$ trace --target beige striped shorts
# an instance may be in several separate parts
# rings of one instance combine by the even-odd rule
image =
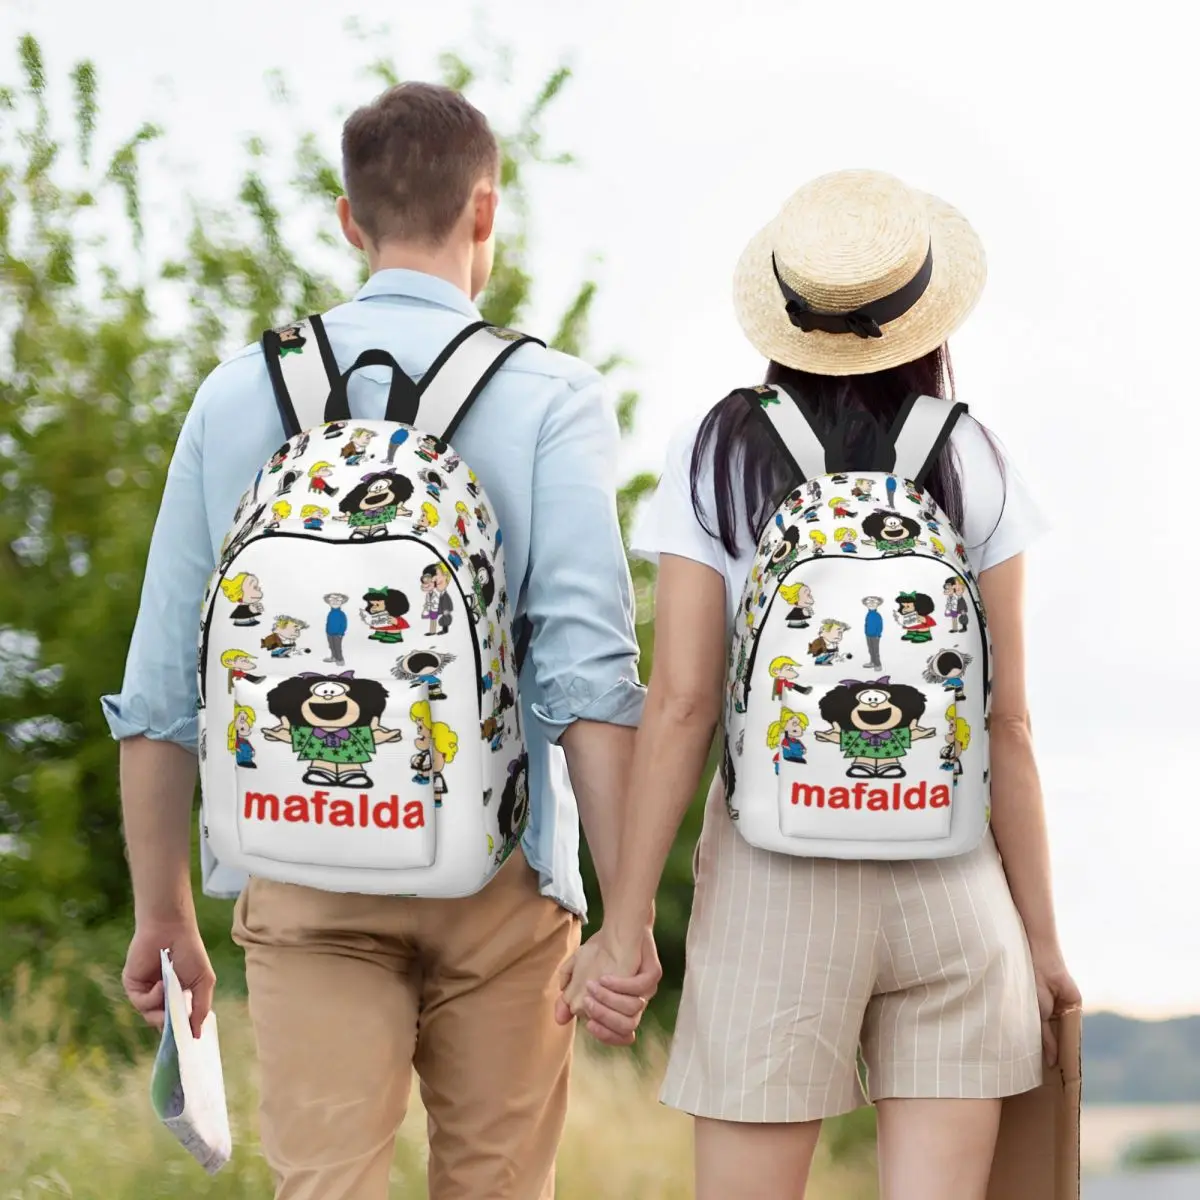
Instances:
[[[950,859],[894,862],[862,862],[792,857],[760,850],[743,841],[728,817],[719,776],[711,788],[695,859],[696,886],[687,942],[683,993],[661,1101],[696,1116],[742,1122],[797,1122],[831,1117],[882,1098],[997,1098],[1033,1089],[1042,1079],[1041,1031],[1029,948],[991,833],[973,852]]]

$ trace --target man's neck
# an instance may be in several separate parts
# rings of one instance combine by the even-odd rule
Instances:
[[[368,256],[368,266],[371,274],[387,269],[404,269],[423,273],[448,281],[470,299],[471,260],[469,247],[444,246],[433,249],[410,244],[387,243]]]

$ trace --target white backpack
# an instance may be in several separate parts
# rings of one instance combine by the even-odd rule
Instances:
[[[927,397],[910,397],[897,417],[883,461],[850,467],[840,447],[825,445],[820,424],[801,399],[784,386],[765,386],[740,392],[769,429],[799,481],[766,525],[738,608],[730,654],[723,763],[728,811],[742,837],[757,847],[793,855],[864,860],[937,858],[965,853],[980,841],[989,823],[990,640],[981,599],[963,541],[923,486],[965,405]]]
[[[263,467],[240,501],[205,599],[199,653],[202,856],[210,894],[229,894],[232,880],[250,874],[335,891],[437,897],[466,896],[482,889],[517,844],[528,818],[528,779],[517,687],[529,626],[515,643],[501,534],[484,490],[450,443],[471,405],[510,353],[533,338],[481,322],[466,328],[439,356],[418,387],[383,350],[368,350],[340,374],[319,316],[262,336],[262,346],[287,440]],[[349,412],[347,385],[351,373],[368,364],[392,368],[385,420],[357,420]]]

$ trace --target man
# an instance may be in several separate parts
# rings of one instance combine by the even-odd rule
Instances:
[[[326,619],[326,634],[330,655],[323,661],[344,667],[343,648],[343,640],[348,630],[348,619],[343,606],[348,603],[349,597],[341,593],[329,593],[323,598],[329,609]]]
[[[573,1026],[555,1011],[560,969],[577,947],[585,905],[578,863],[577,803],[604,893],[611,884],[627,765],[642,704],[628,573],[614,504],[619,435],[612,398],[597,372],[564,354],[526,344],[507,360],[455,435],[453,447],[477,473],[504,528],[508,579],[524,583],[516,610],[530,619],[534,635],[520,688],[528,746],[531,819],[522,846],[480,894],[454,901],[344,895],[253,878],[237,900],[233,936],[243,946],[262,1077],[261,1137],[283,1200],[383,1200],[397,1126],[405,1114],[414,1064],[429,1115],[431,1200],[532,1200],[553,1195],[553,1162],[565,1115]],[[151,546],[143,595],[121,693],[103,701],[115,737],[121,740],[122,795],[137,918],[123,979],[132,1001],[153,1025],[162,1024],[159,948],[170,947],[181,982],[192,990],[194,1029],[211,1006],[214,978],[197,926],[189,880],[190,811],[196,777],[195,648],[200,601],[237,498],[281,440],[278,417],[261,351],[251,346],[217,368],[200,388],[177,441]],[[485,119],[455,91],[406,83],[351,115],[342,133],[346,195],[336,203],[344,236],[365,253],[371,274],[356,298],[324,317],[337,361],[350,365],[364,349],[382,347],[418,380],[457,333],[479,317],[474,304],[492,269],[499,155]],[[612,1044],[627,1044],[660,973],[649,931],[637,987],[594,1005],[587,1028]],[[358,420],[382,418],[389,375],[371,368],[353,375],[349,401]],[[575,796],[561,783],[563,752]]]

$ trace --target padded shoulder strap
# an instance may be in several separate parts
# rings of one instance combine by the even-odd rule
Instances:
[[[940,454],[950,437],[956,423],[968,410],[966,403],[915,395],[907,400],[898,414],[892,429],[891,437],[895,450],[895,460],[892,473],[923,487]]]
[[[289,439],[324,422],[326,402],[331,390],[340,377],[320,315],[312,315],[293,325],[264,331],[261,344],[282,424]]]
[[[798,477],[796,482],[802,482],[827,473],[827,450],[814,415],[802,398],[785,385],[776,384],[738,390],[746,399],[757,419],[763,422]]]

